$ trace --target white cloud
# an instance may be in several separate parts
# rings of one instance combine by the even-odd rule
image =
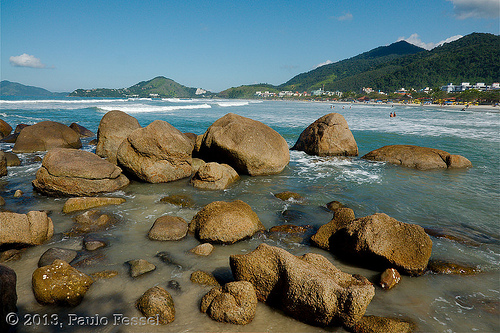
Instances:
[[[477,18],[498,18],[500,15],[500,0],[446,0],[453,3],[453,8],[455,15],[458,19]]]
[[[46,68],[46,65],[42,63],[40,59],[35,57],[35,56],[24,53],[24,54],[17,56],[10,56],[9,60],[12,66],[20,67],[41,68]]]
[[[318,68],[319,67],[333,63],[331,60],[326,60],[326,61],[319,64],[314,67],[314,69]]]
[[[353,19],[353,15],[349,12],[345,13],[345,14],[341,16],[336,18],[339,21],[349,21]]]
[[[459,39],[463,37],[462,35],[455,35],[437,43],[426,43],[422,41],[419,35],[415,33],[416,34],[412,34],[409,38],[401,37],[396,41],[400,41],[403,40],[409,43],[423,48],[427,50],[430,50],[434,48],[442,45]]]

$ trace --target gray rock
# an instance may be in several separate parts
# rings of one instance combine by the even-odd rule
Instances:
[[[152,271],[156,269],[156,266],[143,259],[138,259],[136,260],[131,260],[127,262],[129,264],[130,268],[130,276],[134,278]]]
[[[43,253],[38,262],[38,267],[42,267],[44,266],[51,265],[54,261],[58,259],[70,263],[75,259],[77,255],[77,251],[69,249],[55,247],[49,249]]]

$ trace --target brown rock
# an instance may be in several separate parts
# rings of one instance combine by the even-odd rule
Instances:
[[[69,198],[65,203],[62,210],[65,214],[73,213],[74,212],[93,208],[110,205],[119,205],[127,201],[123,198],[99,197],[77,197],[75,198]]]
[[[103,214],[97,210],[90,210],[85,212],[74,217],[73,220],[75,221],[76,225],[71,229],[70,234],[79,234],[83,233],[96,232],[100,231],[105,230],[115,223],[116,223],[116,219],[114,217],[107,214]]]
[[[130,276],[134,278],[152,271],[156,269],[155,265],[143,259],[138,259],[136,260],[131,260],[127,262],[129,264],[130,268]]]
[[[350,130],[346,121],[343,116],[337,113],[330,113],[320,118],[306,128],[302,133],[292,149],[296,150],[303,151],[310,155],[327,156],[358,156],[358,148],[355,140]]]
[[[15,129],[14,132],[15,133],[19,134],[22,130],[23,129],[32,125],[24,124],[18,124]]]
[[[0,263],[4,262],[15,261],[21,259],[21,251],[17,249],[10,249],[0,253]]]
[[[77,251],[71,249],[67,249],[55,247],[49,249],[43,253],[38,262],[38,267],[47,266],[53,264],[55,260],[61,260],[69,263],[77,257]]]
[[[162,203],[168,203],[179,206],[187,208],[195,206],[194,205],[194,201],[189,196],[185,195],[170,195],[160,199],[161,204]]]
[[[9,152],[4,152],[7,161],[7,165],[8,167],[15,166],[20,166],[21,164],[21,162],[19,158],[16,154]]]
[[[472,266],[456,263],[440,260],[430,260],[428,265],[428,269],[432,272],[437,274],[458,275],[474,275],[479,273],[482,271],[478,267]]]
[[[414,323],[398,318],[392,318],[372,316],[364,316],[350,328],[348,328],[349,331],[355,333],[410,333],[414,331],[416,327]]]
[[[284,191],[286,192],[281,192],[274,195],[277,198],[284,201],[290,201],[288,200],[299,201],[303,199],[303,197],[299,194],[294,192],[288,191]]]
[[[170,294],[166,290],[158,286],[149,289],[140,297],[136,303],[137,308],[145,317],[150,318],[158,319],[158,323],[164,325],[174,321],[175,317],[175,311],[174,302]]]
[[[92,278],[72,267],[67,263],[61,260],[55,260],[53,264],[39,268],[33,273],[32,280],[32,286],[35,297],[38,302],[42,304],[50,304],[68,306],[75,306],[81,303],[85,294],[93,282]]]
[[[213,275],[209,273],[204,271],[199,270],[194,272],[193,272],[190,277],[191,282],[198,284],[210,286],[220,286],[219,282],[216,279]]]
[[[149,239],[153,240],[164,241],[175,240],[179,240],[185,237],[187,233],[188,228],[188,224],[184,219],[180,217],[164,215],[156,219],[148,234]]]
[[[337,201],[332,201],[326,204],[326,208],[330,210],[331,211],[335,211],[340,208],[345,208],[345,207],[341,202]]]
[[[100,193],[113,192],[123,188],[129,184],[129,180],[121,173],[121,169],[92,153],[84,151],[72,149],[53,149],[46,154],[42,162],[42,167],[37,171],[36,178],[32,183],[34,188],[41,193],[51,196],[89,196],[96,195]]]
[[[1,119],[0,120],[0,139],[1,139],[7,136],[12,132],[12,128],[8,123]]]
[[[190,250],[190,252],[202,256],[207,256],[211,254],[214,248],[214,247],[212,244],[208,243],[203,243]]]
[[[238,281],[249,281],[254,287],[259,301],[266,302],[279,308],[289,315],[298,320],[317,326],[344,325],[352,325],[361,318],[374,295],[374,287],[365,277],[355,276],[342,272],[321,255],[309,253],[299,258],[282,249],[265,244],[261,244],[257,249],[250,253],[243,255],[230,255],[230,264],[234,278]]]
[[[22,190],[16,190],[14,194],[14,198],[19,198],[23,196],[23,194],[24,194]]]
[[[97,136],[98,141],[96,149],[96,154],[114,164],[117,164],[117,152],[120,145],[128,136],[131,133],[135,130],[141,127],[137,119],[121,111],[115,110],[109,112],[104,115],[99,124]]]
[[[0,151],[0,177],[6,176],[8,172],[7,169],[7,159],[5,155],[5,153]]]
[[[201,159],[197,158],[193,158],[192,161],[192,172],[195,173],[205,164],[205,163],[206,162]]]
[[[308,227],[292,225],[280,225],[278,226],[274,226],[269,229],[269,232],[275,232],[286,233],[297,234],[304,233],[308,231]]]
[[[0,245],[7,244],[16,244],[39,245],[50,239],[53,235],[54,229],[52,221],[45,212],[31,211],[26,214],[20,214],[8,212],[0,212]]]
[[[330,238],[341,228],[346,226],[350,223],[355,219],[354,211],[349,208],[341,208],[336,210],[333,219],[328,223],[320,227],[315,235],[312,236],[311,241],[317,246],[326,250],[330,250]]]
[[[370,152],[363,156],[362,158],[376,161],[385,161],[394,164],[414,168],[421,170],[425,170],[441,168],[450,168],[471,167],[472,165],[468,159],[458,155],[451,155],[447,152],[442,150],[430,148],[408,145],[388,145]]]
[[[115,270],[104,270],[106,271],[101,271],[90,274],[90,277],[95,280],[108,279],[110,279],[119,275],[119,272]]]
[[[198,239],[203,242],[207,242],[231,244],[238,241],[251,236],[257,232],[265,229],[257,215],[249,205],[240,200],[230,202],[225,202],[219,201],[213,202],[207,205],[195,215],[189,225],[189,231],[195,234]]]
[[[81,137],[91,137],[95,136],[95,134],[86,128],[76,123],[72,123],[69,127],[74,131]]]
[[[146,182],[155,183],[169,182],[187,177],[192,174],[192,169],[191,164],[193,147],[191,143],[185,135],[168,123],[160,120],[157,120],[146,127],[134,130],[122,143],[118,149],[117,154],[118,163],[128,172]]]
[[[22,129],[17,139],[12,151],[15,153],[30,153],[40,151],[46,151],[55,148],[69,148],[78,149],[82,147],[79,136],[71,129],[66,125],[50,121],[44,121]]]
[[[233,324],[245,325],[251,322],[255,316],[257,304],[257,299],[255,290],[252,284],[246,281],[229,282],[222,287],[216,287],[209,291],[201,300],[201,312],[206,313],[214,320],[221,322],[225,322]]]
[[[198,135],[194,133],[188,132],[184,132],[186,133],[183,133],[191,142],[193,146],[195,145]]]
[[[289,162],[289,151],[288,146],[284,138],[275,131],[263,123],[231,113],[229,113],[212,124],[196,145],[199,149],[198,154],[203,160],[229,164],[240,174],[248,174],[252,176],[263,175],[276,174],[281,172]]]
[[[396,269],[392,268],[389,268],[384,271],[381,275],[380,280],[380,285],[383,289],[387,290],[392,289],[395,285],[399,283],[401,277],[399,273]]]
[[[225,189],[239,178],[239,176],[235,170],[230,166],[226,164],[221,164],[214,162],[203,164],[194,175],[190,181],[190,182],[194,187],[207,190],[218,190]]]

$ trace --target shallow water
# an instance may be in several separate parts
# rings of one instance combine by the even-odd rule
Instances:
[[[242,199],[253,208],[266,228],[281,224],[310,225],[315,229],[331,220],[331,214],[322,207],[328,202],[336,199],[354,210],[357,217],[383,212],[401,221],[417,224],[427,228],[442,228],[465,239],[466,243],[433,237],[433,258],[451,260],[479,267],[483,272],[475,276],[451,276],[428,274],[417,278],[403,276],[402,281],[393,290],[385,291],[377,287],[375,296],[368,308],[367,314],[408,318],[417,323],[419,331],[448,332],[499,331],[499,280],[500,238],[498,224],[500,219],[499,182],[500,114],[495,110],[465,112],[436,107],[378,106],[298,102],[205,100],[91,100],[62,99],[58,100],[16,100],[0,101],[0,116],[14,127],[18,123],[32,124],[46,119],[68,124],[76,122],[95,132],[102,116],[109,110],[120,109],[136,117],[143,127],[157,119],[165,120],[182,131],[201,134],[217,119],[230,111],[260,121],[279,131],[291,147],[304,128],[321,116],[334,111],[344,115],[357,142],[361,156],[372,150],[388,144],[411,144],[436,148],[467,157],[475,166],[467,170],[420,171],[354,158],[319,158],[292,150],[290,165],[277,176],[245,177],[225,191],[200,191],[190,186],[187,179],[165,184],[147,184],[135,182],[122,191],[113,194],[127,199],[126,204],[100,209],[120,218],[117,224],[99,235],[109,240],[109,246],[97,251],[92,266],[78,268],[87,274],[103,270],[118,270],[119,276],[95,282],[79,306],[70,309],[38,305],[31,292],[31,277],[41,254],[51,247],[81,249],[82,238],[63,236],[73,225],[71,216],[60,213],[65,200],[44,197],[32,191],[31,182],[41,163],[31,163],[34,154],[22,154],[23,166],[9,168],[9,175],[0,179],[0,184],[7,209],[24,213],[30,210],[51,210],[56,234],[49,243],[24,250],[21,261],[5,263],[16,271],[18,278],[18,303],[22,325],[24,316],[57,314],[64,326],[18,325],[19,332],[97,331],[108,332],[177,332],[226,331],[316,332],[329,331],[345,332],[341,327],[319,328],[301,323],[263,304],[259,304],[254,322],[244,326],[217,323],[199,312],[199,301],[209,288],[192,284],[189,279],[191,273],[199,269],[212,272],[223,281],[230,281],[229,255],[250,252],[263,242],[284,248],[295,255],[311,252],[323,254],[344,272],[362,274],[375,282],[379,272],[353,266],[320,249],[310,246],[308,241],[260,234],[230,246],[216,245],[213,254],[205,258],[195,256],[187,251],[200,243],[191,236],[177,242],[157,242],[148,240],[146,235],[156,218],[166,214],[179,216],[188,221],[205,205],[213,201]],[[143,292],[156,285],[166,287],[175,299],[176,320],[166,327],[113,325],[113,314],[141,316],[133,305]],[[126,260],[144,258],[157,266],[156,271],[135,279],[129,278]],[[109,318],[108,326],[68,326],[68,314]],[[191,209],[158,202],[168,194],[183,194],[191,197],[196,204]],[[272,194],[288,190],[300,193],[305,199],[304,203],[284,202],[277,199]],[[167,265],[154,255],[166,250],[178,265]],[[181,292],[167,288],[169,280],[179,281]],[[18,188],[26,194],[21,198],[12,198]],[[84,143],[84,150],[93,151],[88,138]],[[397,111],[397,118],[388,118],[391,111]],[[1,148],[8,151],[13,145],[2,144]]]

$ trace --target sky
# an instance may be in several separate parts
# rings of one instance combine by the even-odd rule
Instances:
[[[233,1],[115,0],[43,0],[1,0],[1,43],[0,53],[1,79],[44,88],[56,92],[68,92],[80,88],[123,88],[159,76],[164,76],[184,85],[216,92],[235,86],[259,83],[282,84],[298,74],[309,71],[320,65],[342,60],[403,39],[429,50],[445,41],[476,32],[500,34],[500,0],[423,0],[399,1],[375,0],[285,1],[237,0]]]

